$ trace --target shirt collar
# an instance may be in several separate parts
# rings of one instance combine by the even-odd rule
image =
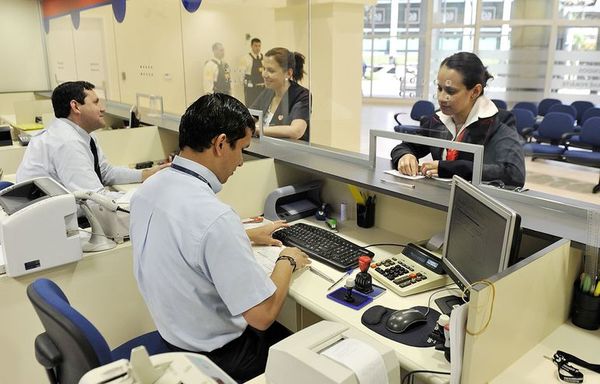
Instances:
[[[180,166],[188,169],[197,173],[205,178],[208,182],[214,193],[218,193],[222,189],[222,185],[214,173],[206,167],[201,164],[194,161],[178,156],[174,156],[173,163]]]
[[[477,98],[477,99],[466,120],[462,128],[463,129],[476,122],[480,119],[491,117],[498,113],[498,109],[494,103],[490,99],[483,95]],[[450,116],[438,111],[437,114],[443,124],[456,136],[456,125]]]
[[[90,138],[91,137],[89,133],[72,121],[67,118],[59,118],[59,120],[65,123],[74,128],[74,129],[84,140],[89,142]]]

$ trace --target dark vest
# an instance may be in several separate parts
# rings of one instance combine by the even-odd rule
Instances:
[[[263,55],[261,54],[258,55],[258,58],[254,58],[250,52],[249,54],[252,59],[252,66],[248,82],[254,84],[252,85],[263,84],[264,80],[262,76],[262,72],[263,68],[262,63]]]
[[[217,60],[213,59],[212,60],[218,67],[218,74],[215,83],[214,81],[213,90],[216,94],[217,92],[227,94],[229,95],[231,92],[231,81],[230,70],[228,64],[223,62],[219,63]]]

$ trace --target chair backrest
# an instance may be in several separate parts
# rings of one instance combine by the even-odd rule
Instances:
[[[499,109],[507,110],[507,105],[506,101],[499,99],[491,99],[491,100],[496,106]]]
[[[593,107],[595,108],[590,108],[585,111],[584,113],[581,121],[580,124],[583,125],[588,118],[595,117],[600,117],[600,108],[598,107]]]
[[[532,102],[517,102],[513,107],[513,109],[526,109],[531,111],[534,115],[535,116],[537,116],[538,112],[538,108],[536,104]]]
[[[562,135],[568,132],[573,132],[575,118],[568,114],[560,112],[548,112],[538,127],[539,137],[555,140],[560,140]]]
[[[8,187],[13,185],[13,183],[8,181],[0,181],[0,191]]]
[[[543,116],[545,116],[549,111],[549,109],[552,105],[557,104],[561,104],[561,102],[559,99],[549,98],[544,98],[539,102],[538,107],[538,115]]]
[[[548,113],[553,112],[560,112],[565,113],[571,115],[575,120],[577,117],[577,113],[576,109],[572,106],[571,105],[559,104],[554,104],[549,108]]]
[[[60,288],[53,281],[43,278],[36,280],[27,287],[27,294],[51,341],[61,354],[60,362],[55,370],[58,382],[62,384],[77,383],[81,377],[89,370],[112,361],[111,352],[106,341],[94,325],[70,305],[68,300]]]
[[[435,106],[432,102],[425,100],[419,100],[412,107],[410,115],[411,119],[415,120],[420,122],[421,118],[425,116],[429,117],[433,114],[435,110]]]
[[[594,147],[600,147],[600,117],[589,117],[584,123],[582,127],[581,134],[580,139],[581,137],[581,142],[592,145]]]
[[[536,118],[530,110],[516,108],[511,111],[515,118],[516,124],[517,133],[522,134],[523,129],[526,128],[534,127],[535,121],[536,123]]]
[[[579,124],[583,124],[583,115],[585,111],[591,108],[594,108],[595,106],[592,102],[583,100],[579,100],[571,103],[571,104],[575,109],[577,113],[576,118]]]

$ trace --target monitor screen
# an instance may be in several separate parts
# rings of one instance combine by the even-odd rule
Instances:
[[[478,281],[486,279],[505,269],[508,265],[515,236],[519,234],[520,217],[516,212],[481,191],[460,177],[454,176],[453,181],[446,225],[446,230],[442,261],[447,272],[457,284],[463,290]]]
[[[263,135],[263,113],[261,110],[253,109],[249,109],[250,114],[251,114],[255,121],[256,125],[256,135],[262,137]]]

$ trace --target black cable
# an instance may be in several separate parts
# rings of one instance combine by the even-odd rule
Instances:
[[[450,372],[435,371],[427,370],[415,370],[415,371],[408,372],[402,380],[401,383],[402,384],[408,383],[408,378],[409,378],[418,373],[427,373],[439,375],[450,375]]]
[[[117,208],[117,211],[120,211],[130,214],[130,211],[120,207],[119,205]]]
[[[406,244],[394,243],[374,243],[376,244],[371,244],[361,247],[366,249],[366,248],[378,246],[395,246],[404,247],[408,246]]]

